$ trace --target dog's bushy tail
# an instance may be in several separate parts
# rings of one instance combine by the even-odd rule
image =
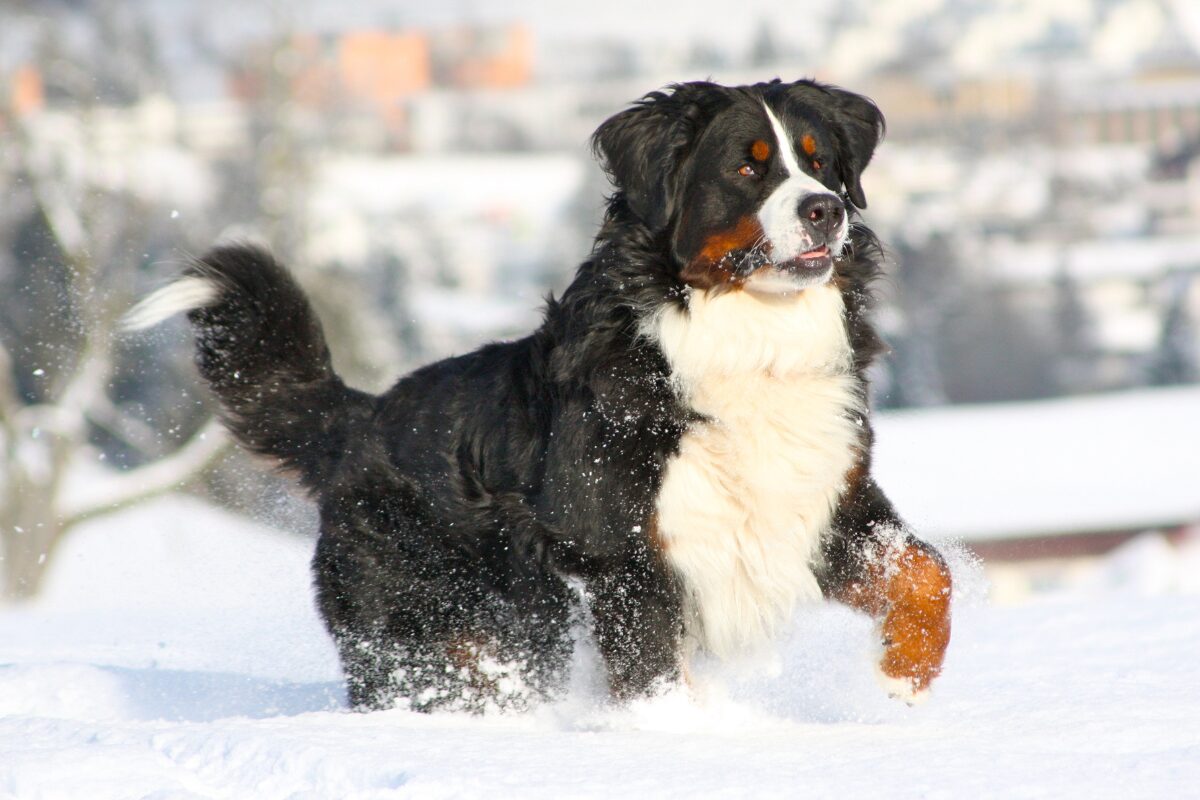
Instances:
[[[277,459],[285,469],[296,473],[310,490],[323,486],[344,456],[352,427],[372,414],[373,397],[347,387],[333,371],[330,354],[319,320],[303,292],[288,271],[266,251],[253,245],[220,245],[190,265],[180,279],[147,297],[126,315],[123,326],[130,331],[146,328],[185,311],[196,335],[198,369],[221,402],[225,425],[242,445],[253,452]]]

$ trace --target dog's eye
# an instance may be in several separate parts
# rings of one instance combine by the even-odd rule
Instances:
[[[744,177],[757,176],[758,172],[753,165],[747,164],[743,164],[738,170],[738,174]]]

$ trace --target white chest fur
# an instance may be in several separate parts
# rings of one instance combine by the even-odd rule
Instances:
[[[666,558],[685,586],[689,638],[711,652],[725,655],[766,640],[798,601],[821,595],[810,566],[854,462],[862,403],[850,372],[851,358],[840,291],[830,283],[789,297],[763,298],[741,291],[712,296],[693,292],[687,311],[670,310],[655,319],[647,333],[658,341],[669,361],[678,392],[708,421],[694,425],[681,441],[679,454],[667,465],[657,504],[657,525]]]

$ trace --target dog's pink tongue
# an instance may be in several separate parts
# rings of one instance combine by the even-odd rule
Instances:
[[[802,259],[810,259],[823,257],[829,254],[828,247],[823,245],[823,246],[817,248],[803,253],[799,256]]]

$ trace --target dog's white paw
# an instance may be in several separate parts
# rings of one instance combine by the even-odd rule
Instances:
[[[887,675],[877,668],[876,673],[878,681],[890,697],[900,700],[911,706],[918,706],[927,701],[930,695],[929,687],[918,689],[912,679],[892,677]]]

